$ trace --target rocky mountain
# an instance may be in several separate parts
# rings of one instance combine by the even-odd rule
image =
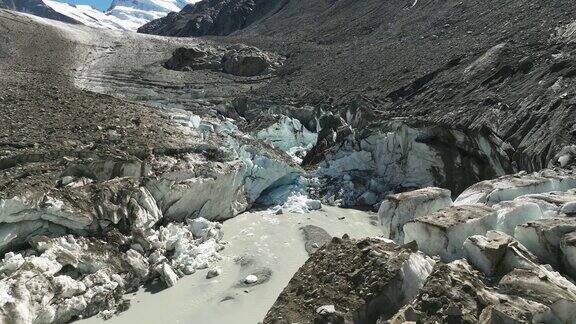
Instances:
[[[70,23],[77,23],[92,27],[103,28],[115,30],[135,30],[149,21],[160,18],[173,11],[179,11],[187,4],[196,0],[184,1],[186,0],[149,0],[127,1],[118,0],[113,2],[107,11],[103,12],[88,5],[74,5],[63,2],[51,0],[39,0],[35,1],[25,0],[7,0],[4,5],[5,8],[35,15],[42,17]]]
[[[280,10],[289,0],[272,0],[268,1],[264,0],[249,1],[243,0],[208,0],[185,6],[180,12],[175,12],[171,13],[165,17],[150,22],[138,29],[138,31],[144,33],[168,36],[192,36],[215,35],[227,35],[237,30],[242,29],[255,22],[263,19],[267,17],[269,13]]]

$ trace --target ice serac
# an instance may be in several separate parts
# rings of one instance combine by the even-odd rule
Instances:
[[[212,169],[206,170],[204,174],[199,174],[194,171],[194,167],[203,167],[203,161],[194,161],[194,157],[190,156],[183,160],[169,159],[165,164],[171,164],[167,173],[156,181],[151,182],[148,187],[163,213],[168,219],[181,221],[189,217],[202,217],[210,219],[229,219],[247,208],[249,204],[243,188],[246,165],[240,162],[232,163],[216,163]]]
[[[142,225],[143,230],[153,225],[162,217],[154,201],[150,199],[150,193],[144,188],[139,188],[135,181],[127,178],[118,178],[112,180],[102,181],[98,187],[90,184],[75,186],[73,181],[67,186],[40,193],[25,192],[21,195],[6,199],[0,199],[0,250],[4,251],[9,248],[16,248],[26,245],[32,237],[40,235],[58,236],[70,233],[81,235],[93,235],[98,234],[109,225],[134,224]]]
[[[464,256],[464,251],[462,245],[467,238],[473,235],[483,235],[488,231],[494,229],[497,221],[497,212],[492,208],[484,205],[477,204],[473,205],[462,205],[445,208],[433,213],[415,218],[404,225],[404,242],[416,241],[420,250],[430,256],[439,255],[443,261],[449,262],[460,258]]]
[[[521,225],[516,228],[514,236],[521,243],[530,251],[538,257],[541,262],[549,264],[556,269],[564,269],[564,264],[561,246],[561,242],[566,234],[576,231],[576,219],[572,218],[550,218],[531,222]],[[571,267],[568,263],[567,268]]]
[[[487,276],[501,276],[517,268],[522,269],[534,269],[539,263],[538,259],[512,237],[504,233],[496,231],[489,231],[484,235],[474,235],[467,238],[463,245],[468,262]]]
[[[560,243],[560,247],[562,254],[562,263],[565,271],[571,278],[576,279],[576,231],[563,235]]]
[[[548,218],[553,217],[573,215],[574,202],[576,201],[576,192],[573,188],[567,191],[556,191],[537,194],[530,194],[521,196],[515,199],[515,201],[529,202],[537,204],[540,208],[544,217]]]
[[[399,118],[384,123],[377,128],[352,131],[343,139],[339,139],[337,149],[321,151],[323,144],[336,140],[343,135],[333,132],[332,136],[320,130],[318,142],[304,162],[311,163],[313,156],[323,154],[323,161],[319,163],[318,176],[334,184],[334,188],[328,191],[328,195],[336,194],[342,197],[344,205],[355,205],[362,194],[369,190],[381,196],[391,191],[419,188],[429,186],[438,186],[446,188],[457,194],[476,181],[506,174],[514,171],[507,161],[506,150],[508,146],[492,135],[466,133],[453,129],[448,129],[436,126],[412,125],[403,119]],[[357,117],[351,112],[343,123],[351,128]],[[459,150],[446,150],[446,147],[457,147]],[[470,170],[469,174],[463,175],[461,170]]]
[[[355,240],[334,238],[331,242],[318,249],[304,265],[300,268],[280,295],[264,319],[263,323],[326,323],[328,314],[315,311],[320,307],[333,304],[334,311],[330,315],[332,320],[338,323],[350,322],[363,323],[374,323],[380,316],[389,317],[414,297],[425,282],[435,263],[432,259],[412,250],[381,239],[371,239]],[[329,284],[329,290],[322,287]]]
[[[527,222],[537,220],[545,217],[537,203],[532,202],[514,201],[506,201],[493,206],[493,208],[497,210],[497,221],[495,229],[510,235],[514,235],[514,233],[516,226],[527,223]]]
[[[285,116],[281,116],[279,120],[266,128],[260,130],[255,134],[255,138],[269,142],[272,146],[288,153],[297,163],[301,163],[303,158],[306,154],[316,142],[317,138],[317,134],[307,129],[298,119]]]
[[[504,295],[499,293],[484,283],[481,276],[465,260],[459,260],[447,264],[437,263],[424,285],[412,301],[401,309],[387,322],[397,324],[409,322],[426,323],[493,323],[491,319],[511,318],[510,323],[523,322],[527,319],[548,319],[550,309],[545,305],[518,297]]]
[[[460,194],[455,201],[455,204],[481,203],[489,205],[493,205],[503,201],[509,201],[524,195],[545,193],[555,191],[567,191],[576,187],[576,174],[574,170],[564,169],[546,169],[539,172],[528,174],[523,172],[513,175],[504,176],[496,179],[483,181],[473,185]]]
[[[534,270],[515,269],[502,278],[499,283],[499,287],[501,292],[511,295],[521,296],[526,299],[545,305],[550,309],[544,322],[549,323],[572,323],[576,321],[576,286],[571,282],[557,273],[542,268]]]
[[[384,236],[393,240],[400,244],[404,244],[404,236],[403,227],[409,220],[435,212],[441,209],[452,205],[451,194],[449,190],[431,187],[421,189],[397,194],[388,195],[381,204],[378,213]]]

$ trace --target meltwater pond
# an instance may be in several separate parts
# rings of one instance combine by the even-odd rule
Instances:
[[[263,319],[266,313],[293,275],[308,257],[307,250],[313,250],[327,238],[325,231],[331,236],[340,236],[347,234],[354,238],[382,235],[381,229],[374,225],[375,214],[354,210],[327,206],[323,206],[324,209],[305,214],[288,213],[277,215],[267,211],[247,212],[223,223],[224,238],[228,243],[222,252],[223,260],[213,265],[222,270],[221,275],[206,280],[207,269],[198,271],[191,275],[181,278],[174,287],[167,289],[160,283],[149,289],[142,288],[136,293],[130,296],[131,305],[128,310],[105,322],[113,323],[257,323]],[[257,276],[258,280],[255,284],[245,284],[245,278],[251,275]],[[80,322],[87,323],[99,323],[104,321],[100,318],[94,317]]]

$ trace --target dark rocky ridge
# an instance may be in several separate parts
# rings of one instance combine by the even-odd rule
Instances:
[[[312,104],[345,116],[347,109],[359,110],[362,115],[352,126],[357,129],[380,125],[382,121],[395,117],[406,117],[410,123],[433,125],[470,132],[490,132],[514,148],[509,154],[509,166],[529,170],[536,170],[546,166],[563,146],[575,141],[574,118],[574,66],[569,58],[575,48],[574,41],[556,36],[559,30],[573,21],[574,2],[570,1],[535,3],[531,1],[475,1],[456,3],[430,0],[418,1],[304,1],[292,0],[277,9],[258,7],[258,2],[230,1],[204,1],[193,6],[195,15],[187,16],[190,7],[166,20],[152,22],[140,31],[165,35],[190,36],[231,34],[218,40],[225,42],[244,42],[289,57],[284,68],[270,84],[250,94],[248,101],[257,111],[272,102],[277,105],[284,103],[299,106]],[[217,25],[224,18],[218,18],[210,28],[189,30],[186,26],[200,15],[209,15],[216,12],[218,17],[225,14],[235,16],[244,9],[250,12],[243,28]],[[313,150],[313,155],[306,159],[311,162],[323,159],[323,150]],[[217,9],[222,4],[235,9],[232,13]]]
[[[178,13],[171,13],[164,17],[146,24],[138,29],[138,32],[168,36],[182,36],[227,35],[233,32],[244,28],[255,22],[265,18],[269,13],[280,9],[289,0],[224,0],[210,0],[187,5]]]

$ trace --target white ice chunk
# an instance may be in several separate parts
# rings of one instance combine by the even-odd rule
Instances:
[[[257,282],[258,281],[258,277],[255,275],[251,275],[253,274],[246,276],[244,280],[245,283],[248,284],[252,284]]]
[[[405,242],[416,241],[419,249],[429,256],[439,255],[443,261],[448,262],[464,257],[463,245],[464,241],[470,236],[480,234],[484,234],[495,227],[496,223],[497,215],[494,209],[483,205],[462,205],[446,208],[434,213],[419,217],[409,222],[404,225]]]
[[[491,206],[500,202],[509,201],[524,195],[541,193],[555,191],[566,191],[576,187],[576,175],[573,171],[565,170],[543,170],[543,171],[531,174],[526,174],[522,173],[515,175],[504,176],[496,179],[483,181],[473,185],[460,194],[454,204],[483,203]]]
[[[80,294],[86,291],[86,287],[84,283],[80,281],[77,281],[68,276],[64,275],[53,277],[53,281],[56,286],[62,297],[67,298]]]
[[[311,199],[306,195],[299,192],[296,192],[289,196],[285,202],[281,205],[270,208],[269,211],[272,213],[280,213],[280,209],[282,213],[295,213],[302,214],[307,213],[313,210],[321,209],[322,204],[319,200]]]
[[[9,275],[16,271],[17,270],[23,265],[25,261],[23,256],[20,254],[14,254],[13,252],[9,252],[8,254],[7,252],[3,261],[0,266],[0,273],[3,273]]]
[[[546,263],[551,265],[555,268],[559,267],[561,263],[561,259],[560,242],[564,235],[576,230],[576,219],[572,218],[547,218],[521,225],[516,227],[514,237],[521,243],[531,252],[537,256],[542,263]]]
[[[523,246],[512,237],[504,233],[497,231],[488,231],[485,236],[481,235],[475,235],[470,237],[464,242],[463,246],[466,253],[466,257],[470,264],[488,276],[503,275],[511,271],[516,268],[527,269],[533,269],[537,264],[537,258],[533,255]]]
[[[430,187],[426,188],[387,196],[380,206],[378,214],[383,231],[385,237],[392,239],[400,244],[404,244],[404,234],[402,228],[409,221],[417,217],[426,215],[452,205],[452,202],[449,190],[439,188]]]
[[[544,218],[544,216],[538,204],[530,202],[512,201],[503,202],[494,206],[494,209],[497,209],[497,223],[495,229],[513,236],[516,226],[532,221]]]
[[[401,270],[403,275],[402,288],[403,295],[405,299],[404,302],[406,303],[413,299],[424,284],[431,273],[436,262],[432,259],[419,252],[415,253],[411,253],[408,259],[404,263]]]

